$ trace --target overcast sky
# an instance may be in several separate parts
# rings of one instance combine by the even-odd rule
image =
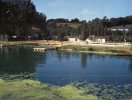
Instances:
[[[93,19],[97,17],[102,18],[105,16],[109,17],[107,18],[116,17],[122,17],[130,15],[132,15],[132,0],[32,0],[33,2],[36,6],[37,11],[42,12],[46,15],[48,19],[53,18],[68,18],[66,19],[79,18],[81,20],[89,20]]]

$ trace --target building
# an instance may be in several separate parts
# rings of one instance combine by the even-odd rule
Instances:
[[[72,42],[77,42],[81,40],[77,38],[79,37],[69,37],[69,41]]]
[[[126,32],[130,31],[130,30],[132,27],[132,25],[128,25],[124,26],[117,26],[109,28],[108,29],[108,30],[113,31],[119,31]]]
[[[124,42],[128,42],[127,41],[126,37],[127,39],[127,33],[130,33],[128,32],[132,30],[132,25],[124,25],[126,26],[123,25],[121,26],[117,26],[109,28],[107,29],[110,31],[112,31],[112,33],[118,31],[120,32],[118,33],[123,33],[124,35]]]
[[[106,43],[106,37],[94,36],[89,36],[86,40],[87,45],[89,43]]]

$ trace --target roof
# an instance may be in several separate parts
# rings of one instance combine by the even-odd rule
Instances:
[[[122,25],[120,26],[115,26],[110,28],[113,29],[132,29],[132,25],[124,25],[126,26]]]
[[[125,31],[128,32],[131,28],[132,30],[132,25],[124,25],[126,26],[123,25],[121,26],[116,26],[109,28],[108,29],[108,30],[115,31]]]

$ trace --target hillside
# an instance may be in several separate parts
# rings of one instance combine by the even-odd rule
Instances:
[[[57,26],[63,25],[61,26],[65,27],[63,26],[68,26],[75,29],[79,27],[81,24],[79,23],[57,23]]]

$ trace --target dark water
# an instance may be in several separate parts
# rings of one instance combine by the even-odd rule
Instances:
[[[40,53],[34,52],[33,53],[32,48],[17,48],[13,47],[15,48],[6,48],[0,49],[0,72],[5,72],[11,74],[20,73],[25,72],[36,73],[35,79],[36,79],[42,82],[46,82],[52,84],[62,85],[77,81],[82,82],[93,82],[110,84],[119,83],[119,84],[132,83],[132,58],[123,57],[105,56],[97,55],[82,53],[73,53],[61,51],[47,51],[44,53]]]

